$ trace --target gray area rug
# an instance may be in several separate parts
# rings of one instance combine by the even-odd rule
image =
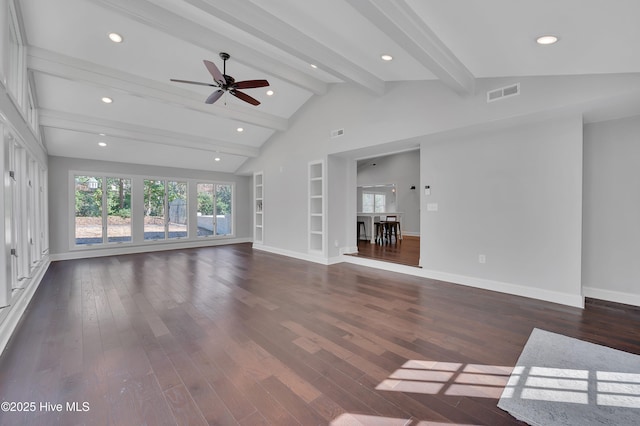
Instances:
[[[498,403],[499,407],[520,420],[532,425],[546,426],[557,425],[640,425],[640,356],[534,328],[527,342]]]

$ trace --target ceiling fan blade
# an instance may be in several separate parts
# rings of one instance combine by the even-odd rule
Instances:
[[[199,82],[183,80],[175,79],[170,79],[170,81],[182,83],[193,84],[205,86],[214,87],[218,87],[218,85],[216,84]]]
[[[236,97],[244,101],[256,106],[260,104],[260,102],[254,98],[242,92],[240,92],[236,90],[230,90],[229,92]]]
[[[212,104],[216,102],[223,94],[224,93],[222,90],[218,90],[214,92],[206,99],[205,103],[208,104]]]
[[[269,84],[267,80],[246,80],[248,81],[244,81],[236,82],[233,87],[237,89],[246,89],[264,87],[269,86]]]
[[[203,62],[215,81],[222,85],[226,84],[226,80],[223,75],[218,68],[213,62],[207,60],[203,60]]]

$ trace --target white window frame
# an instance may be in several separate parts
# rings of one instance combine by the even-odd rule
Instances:
[[[112,248],[116,248],[123,244],[134,246],[147,246],[201,241],[205,238],[214,239],[231,239],[236,237],[236,220],[237,216],[236,209],[237,186],[235,182],[177,177],[142,175],[115,173],[101,171],[99,172],[75,169],[69,170],[68,181],[68,207],[69,211],[68,232],[68,243],[69,251],[79,251]],[[75,238],[75,176],[88,176],[101,177],[106,184],[106,178],[118,178],[131,179],[132,237],[131,241],[107,243],[106,231],[103,230],[103,243],[76,245]],[[187,237],[157,240],[144,240],[144,180],[187,182]],[[227,185],[231,187],[232,194],[231,201],[231,235],[214,235],[203,237],[197,237],[197,183],[203,183],[215,185]],[[106,223],[105,217],[107,210],[103,201],[103,227]],[[103,190],[103,199],[104,201],[107,192]],[[167,198],[167,193],[165,188],[165,206]]]
[[[386,194],[380,192],[368,191],[363,191],[362,194],[363,199],[361,200],[362,202],[363,208],[363,212],[370,213],[385,213],[385,208],[381,211],[376,210],[376,197],[381,196],[382,196],[385,202],[384,204],[386,205]],[[366,211],[364,207],[364,199],[365,195],[373,195],[374,200],[373,203],[373,211],[369,212]]]
[[[20,111],[26,112],[25,105],[25,98],[27,82],[26,51],[19,20],[13,1],[7,1],[9,14],[8,19],[8,57],[7,88],[7,92],[10,98],[16,105]]]

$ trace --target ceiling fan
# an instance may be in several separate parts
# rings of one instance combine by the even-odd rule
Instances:
[[[214,83],[207,83],[175,79],[170,79],[170,81],[184,83],[215,87],[219,88],[206,99],[205,103],[212,104],[218,100],[225,92],[229,92],[234,96],[244,101],[256,106],[260,104],[258,100],[238,90],[239,89],[246,89],[270,86],[267,80],[249,80],[236,82],[234,78],[226,74],[226,62],[230,57],[229,53],[222,52],[218,55],[223,59],[223,73],[219,69],[213,62],[206,60],[203,61],[207,69],[213,78]]]

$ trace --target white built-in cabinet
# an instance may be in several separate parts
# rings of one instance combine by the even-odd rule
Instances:
[[[264,240],[264,176],[263,172],[257,172],[253,174],[254,190],[254,236],[253,240],[254,244],[262,244]]]
[[[311,254],[324,255],[326,250],[326,182],[325,162],[321,160],[310,162],[308,166],[308,196],[309,200],[308,235],[308,249]]]

